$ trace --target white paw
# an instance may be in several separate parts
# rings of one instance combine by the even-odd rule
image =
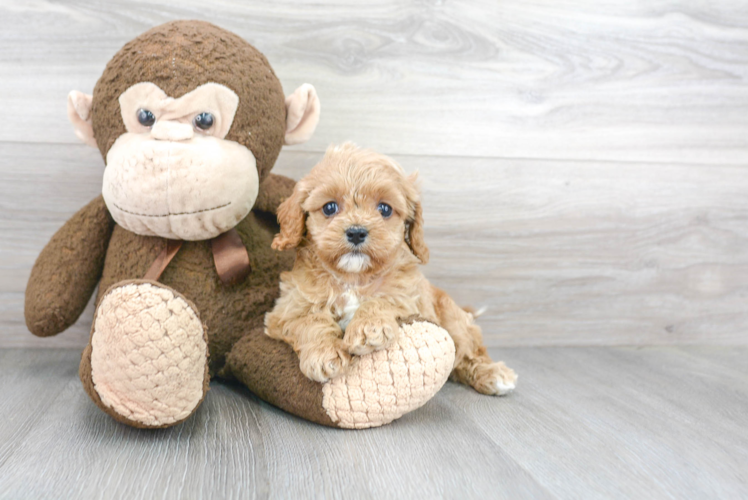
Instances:
[[[492,389],[492,394],[495,395],[502,396],[507,394],[515,389],[518,376],[515,375],[514,380],[507,380],[497,377],[490,385]]]
[[[491,363],[484,365],[478,368],[473,386],[478,392],[489,395],[503,396],[515,389],[518,377],[516,373],[502,362]]]

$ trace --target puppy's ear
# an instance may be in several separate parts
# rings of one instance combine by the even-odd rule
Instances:
[[[423,214],[421,202],[416,183],[418,172],[416,172],[407,178],[410,183],[410,192],[408,198],[408,202],[412,209],[412,214],[406,222],[406,242],[415,256],[425,265],[429,260],[429,250],[424,241],[423,220]]]
[[[292,195],[279,206],[277,212],[277,218],[280,225],[280,233],[276,235],[272,243],[271,247],[276,250],[285,250],[297,247],[304,236],[306,215],[301,205],[305,200],[307,195],[301,181],[295,185]]]
[[[429,250],[424,241],[423,222],[422,207],[419,201],[415,206],[413,219],[407,221],[406,241],[414,254],[424,265],[429,261]]]

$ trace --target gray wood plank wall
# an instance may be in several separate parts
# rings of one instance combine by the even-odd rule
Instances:
[[[71,88],[90,92],[108,59],[128,40],[152,26],[176,18],[203,18],[240,34],[266,54],[288,92],[307,80],[316,86],[322,100],[322,121],[313,141],[284,151],[275,170],[299,179],[315,163],[328,144],[349,139],[393,156],[408,170],[421,170],[431,261],[424,272],[461,302],[489,308],[481,320],[489,346],[701,343],[748,344],[748,3],[736,0],[705,0],[630,2],[622,0],[455,1],[389,2],[241,2],[151,1],[146,3],[76,1],[0,2],[0,340],[0,346],[83,346],[92,314],[89,309],[73,329],[53,339],[34,339],[25,329],[22,312],[25,283],[34,259],[56,228],[99,191],[103,164],[97,152],[79,144],[66,120],[65,98]]]

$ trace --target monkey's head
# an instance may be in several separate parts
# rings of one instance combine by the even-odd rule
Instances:
[[[103,197],[112,216],[119,225],[137,234],[187,240],[209,239],[232,228],[248,214],[256,201],[260,183],[272,168],[283,144],[298,144],[310,138],[319,120],[320,105],[314,88],[306,83],[285,99],[281,85],[265,57],[251,45],[234,34],[202,21],[175,21],[151,29],[128,43],[108,63],[91,96],[75,91],[68,96],[68,115],[80,139],[99,148],[106,163],[103,182]]]

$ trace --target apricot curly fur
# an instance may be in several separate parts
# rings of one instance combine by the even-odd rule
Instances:
[[[485,394],[504,394],[515,387],[516,374],[502,363],[493,363],[485,351],[480,328],[475,324],[474,315],[458,306],[447,293],[429,283],[419,269],[419,264],[427,262],[429,253],[424,240],[423,211],[415,174],[407,176],[398,164],[386,156],[345,143],[328,149],[323,159],[296,185],[293,195],[279,207],[280,232],[273,241],[273,247],[279,249],[298,248],[294,269],[281,275],[281,293],[274,308],[265,318],[266,335],[289,343],[299,355],[301,371],[313,380],[324,381],[346,371],[352,356],[366,354],[386,347],[395,340],[398,330],[398,321],[415,315],[443,327],[453,338],[457,351],[452,378]],[[356,245],[347,238],[346,231],[353,226],[365,228],[367,235],[363,243]],[[325,215],[321,209],[332,201],[338,206],[337,214]],[[381,203],[391,206],[392,214],[385,217],[380,210]]]

